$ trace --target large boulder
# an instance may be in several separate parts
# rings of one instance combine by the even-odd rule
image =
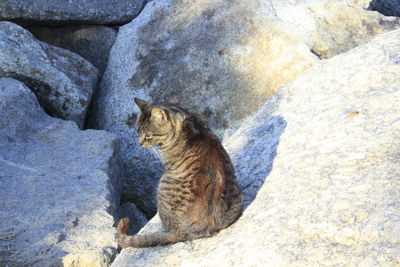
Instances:
[[[372,41],[314,66],[285,87],[261,108],[257,114],[246,121],[239,130],[226,140],[225,144],[233,159],[241,186],[254,187],[253,191],[245,193],[248,200],[258,194],[235,224],[213,237],[168,246],[144,249],[125,248],[111,266],[317,266],[321,265],[366,266],[398,266],[400,262],[400,214],[400,170],[399,166],[400,156],[400,29],[379,36]],[[148,231],[155,231],[160,225],[155,221],[150,223]]]
[[[43,43],[34,38],[30,32],[15,24],[8,22],[0,22],[0,77],[10,77],[24,82],[36,95],[39,102],[46,112],[53,116],[68,120],[73,120],[82,128],[85,122],[86,114],[97,79],[98,71],[93,65],[79,56],[72,52]]]
[[[31,26],[26,28],[38,39],[51,45],[66,49],[76,53],[90,62],[98,69],[100,77],[106,69],[110,50],[116,39],[118,31],[115,27],[110,27],[98,25],[82,25],[78,26],[53,27]]]
[[[136,116],[132,99],[138,97],[160,101],[177,102],[198,112],[207,118],[211,126],[221,135],[225,129],[238,126],[244,119],[252,114],[274,93],[282,86],[296,77],[322,58],[330,57],[369,40],[375,35],[399,26],[398,19],[384,17],[376,12],[366,11],[355,4],[336,0],[313,1],[259,1],[255,0],[245,1],[240,0],[228,1],[179,1],[161,0],[149,2],[139,16],[130,23],[120,28],[117,40],[111,51],[108,67],[101,84],[100,92],[93,102],[93,109],[90,127],[105,129],[119,134],[122,138],[121,152],[127,177],[133,181],[134,192],[142,199],[146,206],[154,209],[155,205],[154,189],[161,172],[160,164],[147,152],[136,145],[136,135],[130,127],[134,122]]]
[[[94,0],[76,1],[54,0],[47,1],[45,0],[2,0],[0,3],[0,20],[11,20],[24,23],[49,24],[69,24],[73,23],[90,24],[122,24],[130,21],[138,15],[142,8],[145,0]]]
[[[75,123],[50,117],[42,110],[34,94],[21,82],[7,78],[0,78],[0,85],[0,212],[0,266],[108,266],[116,253],[114,217],[118,215],[120,185],[119,181],[118,140],[113,134],[103,131],[89,130],[80,132]]]

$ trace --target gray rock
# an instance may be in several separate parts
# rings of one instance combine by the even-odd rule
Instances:
[[[117,138],[112,133],[92,130],[80,131],[75,123],[50,117],[42,110],[34,94],[21,82],[7,78],[0,78],[0,85],[0,167],[0,266],[108,266],[116,254],[116,246],[114,221],[118,208],[120,187],[117,154],[119,144]]]
[[[129,234],[133,234],[139,232],[140,229],[147,224],[148,220],[147,219],[141,211],[137,208],[135,204],[130,202],[127,202],[122,205],[121,206],[121,218],[127,217],[130,221],[129,226]]]
[[[78,126],[83,127],[86,114],[93,90],[96,85],[98,72],[94,66],[79,56],[69,51],[49,45],[39,41],[33,37],[31,33],[17,25],[9,22],[0,22],[0,77],[10,77],[24,82],[36,95],[41,105],[50,115],[67,120],[72,120],[76,122]]]
[[[213,237],[168,246],[143,249],[124,249],[111,266],[321,266],[396,266],[400,264],[400,237],[399,232],[400,188],[400,149],[400,29],[381,35],[372,41],[314,66],[285,87],[262,107],[255,115],[242,124],[241,128],[224,142],[235,164],[241,184],[255,184],[254,189],[246,194],[248,200],[258,194],[237,223]],[[148,231],[155,231],[160,225],[156,219],[149,223]]]
[[[296,77],[324,57],[330,57],[371,39],[374,35],[399,26],[398,20],[394,18],[387,18],[375,12],[365,11],[360,7],[347,2],[330,0],[320,1],[255,1],[177,1],[162,0],[149,2],[139,16],[130,23],[120,28],[116,43],[111,51],[107,70],[103,78],[99,94],[93,101],[93,115],[90,126],[99,129],[105,129],[119,134],[122,138],[121,152],[127,179],[132,181],[131,186],[148,208],[155,208],[154,188],[161,173],[161,166],[149,153],[136,145],[137,136],[129,126],[133,124],[136,115],[132,98],[137,97],[159,101],[177,102],[205,116],[212,126],[221,136],[226,128],[235,128],[245,119],[252,114],[274,93],[282,86]]]
[[[374,0],[370,2],[369,9],[372,10],[377,11],[387,16],[395,16],[399,17],[400,15],[400,0]]]
[[[2,0],[0,3],[0,19],[5,20],[11,20],[21,22],[48,24],[69,24],[73,23],[90,24],[121,24],[129,22],[138,15],[144,3],[144,0],[99,0],[75,1],[53,0],[48,1],[42,0],[26,0],[22,1],[16,0]]]
[[[116,39],[118,31],[115,27],[111,27],[92,25],[82,25],[80,26],[50,27],[32,26],[26,28],[38,39],[49,44],[69,50],[76,53],[90,62],[99,70],[99,74],[101,77],[107,65],[109,53]]]

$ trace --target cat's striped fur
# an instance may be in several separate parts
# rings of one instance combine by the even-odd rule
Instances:
[[[242,210],[243,197],[238,187],[231,160],[218,139],[209,129],[206,124],[198,115],[189,112],[176,105],[165,103],[152,103],[134,98],[141,111],[137,124],[140,145],[150,148],[158,146],[165,163],[165,172],[160,181],[157,192],[158,212],[164,228],[164,232],[140,235],[128,236],[127,231],[129,222],[127,218],[120,220],[118,225],[119,245],[124,248],[129,246],[136,247],[145,247],[169,244],[211,235],[235,222],[240,215]]]

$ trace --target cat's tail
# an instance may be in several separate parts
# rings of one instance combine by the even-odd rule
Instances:
[[[131,236],[127,235],[129,226],[129,218],[124,218],[119,221],[117,228],[118,236],[118,243],[121,248],[130,247],[138,247],[136,248],[148,247],[164,245],[188,240],[188,235],[180,233],[172,232],[160,232],[148,234],[138,235]]]
[[[129,224],[129,219],[127,218],[121,218],[119,222],[117,227],[117,231],[118,235],[124,235],[128,234]]]

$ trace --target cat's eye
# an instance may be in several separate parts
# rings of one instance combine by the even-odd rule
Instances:
[[[152,135],[150,134],[146,134],[145,137],[147,139],[151,139],[152,137]]]

